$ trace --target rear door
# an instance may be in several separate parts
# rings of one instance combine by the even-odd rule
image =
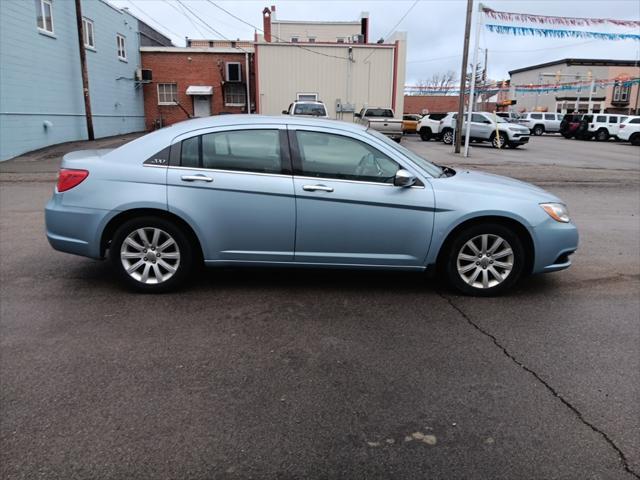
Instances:
[[[295,203],[286,130],[286,125],[242,125],[196,131],[177,137],[172,144],[170,164],[167,175],[168,208],[189,222],[200,236],[206,262],[285,262],[293,260],[295,228]]]
[[[545,130],[548,132],[558,132],[560,125],[560,120],[558,115],[554,113],[544,113],[545,125]]]
[[[294,163],[294,177],[297,213],[295,261],[301,263],[335,265],[395,266],[421,268],[430,244],[434,217],[434,198],[430,183],[422,181],[412,187],[395,187],[392,180],[399,168],[404,168],[416,175],[416,169],[408,165],[387,146],[376,140],[366,141],[356,133],[326,128],[313,128],[290,125],[289,135]]]

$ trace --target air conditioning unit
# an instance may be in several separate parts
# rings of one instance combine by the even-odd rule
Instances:
[[[141,68],[136,70],[135,76],[135,80],[137,81],[146,82],[151,82],[152,80],[152,70],[150,69],[141,69]]]
[[[362,34],[356,34],[358,35],[353,35],[352,39],[352,43],[356,43],[360,44],[364,43],[364,35]]]

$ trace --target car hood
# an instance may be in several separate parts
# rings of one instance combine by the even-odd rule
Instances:
[[[438,182],[437,188],[442,188],[460,190],[464,192],[471,193],[502,196],[528,200],[530,199],[539,202],[562,202],[559,198],[543,189],[529,183],[507,177],[479,171],[467,170],[457,170],[454,176],[435,180],[444,180],[444,182]]]

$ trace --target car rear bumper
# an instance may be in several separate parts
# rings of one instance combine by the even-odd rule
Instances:
[[[45,207],[45,214],[46,236],[51,246],[58,251],[94,258],[101,258],[100,235],[108,212],[103,210],[63,206],[60,197],[54,196]]]

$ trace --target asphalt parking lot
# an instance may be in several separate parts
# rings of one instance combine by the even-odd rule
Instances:
[[[154,296],[132,294],[120,288],[106,263],[52,251],[44,237],[43,212],[64,145],[0,165],[0,441],[1,478],[91,479],[336,478],[640,479],[640,149],[629,144],[584,142],[545,135],[518,149],[501,151],[475,144],[468,159],[453,155],[451,147],[408,136],[402,144],[442,165],[486,170],[535,183],[565,199],[581,233],[581,245],[568,271],[528,278],[509,296],[484,299],[463,297],[418,274],[293,270],[213,270],[199,274],[191,287],[179,293]],[[116,137],[99,145],[116,145],[123,140]]]

